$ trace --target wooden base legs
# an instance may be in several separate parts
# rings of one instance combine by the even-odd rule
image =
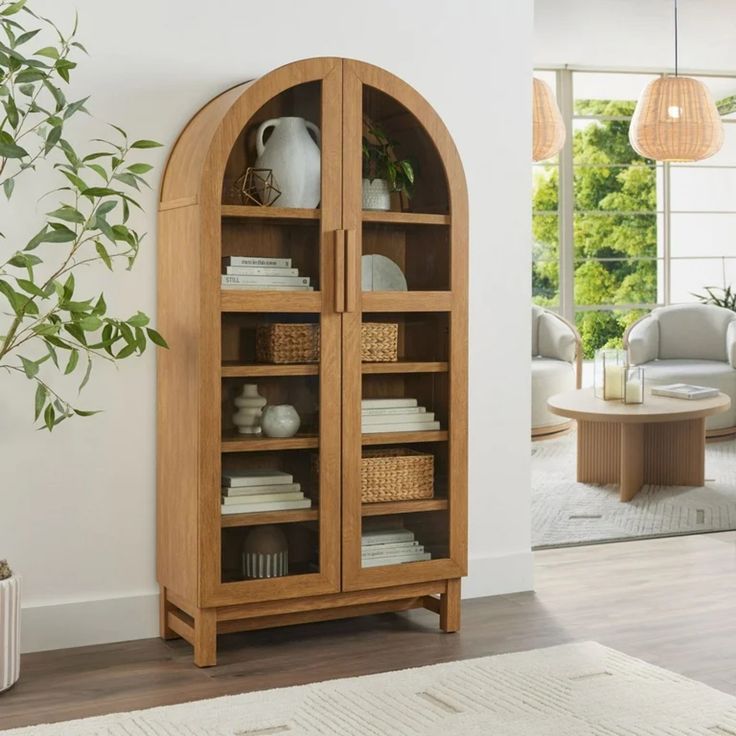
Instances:
[[[216,609],[211,608],[209,609],[198,609],[194,617],[194,662],[197,667],[208,667],[216,665],[216,654],[217,626]]]
[[[461,587],[459,579],[452,579],[447,581],[447,591],[440,596],[440,629],[445,632],[451,633],[456,632],[460,629],[461,617]]]
[[[705,419],[694,419],[685,421],[650,423],[614,423],[578,421],[578,444],[577,477],[579,482],[602,484],[618,483],[620,487],[620,501],[630,501],[644,484],[696,486],[704,486],[705,436]]]
[[[159,623],[160,637],[165,640],[172,640],[180,637],[174,630],[169,627],[167,620],[168,613],[172,610],[171,604],[167,601],[166,589],[164,586],[160,586],[159,609]]]

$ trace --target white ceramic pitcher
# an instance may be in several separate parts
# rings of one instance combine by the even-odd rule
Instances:
[[[272,169],[275,185],[282,192],[275,203],[276,207],[299,208],[316,208],[320,201],[321,167],[321,157],[319,143],[321,139],[319,128],[311,122],[299,117],[282,117],[264,121],[258,129],[256,138],[257,158],[255,168]],[[264,134],[270,128],[274,128],[268,140],[264,145]],[[309,130],[313,133],[318,143],[311,137]]]

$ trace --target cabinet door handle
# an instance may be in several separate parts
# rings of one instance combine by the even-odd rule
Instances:
[[[334,230],[334,241],[335,245],[334,252],[334,270],[335,278],[334,282],[335,296],[335,311],[341,313],[345,311],[345,252],[346,230]]]
[[[356,230],[346,230],[346,266],[345,271],[346,289],[345,312],[354,312],[358,307],[358,297],[357,292],[360,285],[359,276],[359,256],[357,246]]]

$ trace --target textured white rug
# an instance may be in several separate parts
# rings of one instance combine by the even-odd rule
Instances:
[[[2,732],[16,736],[295,736],[732,736],[736,733],[736,698],[595,643],[588,642],[369,676],[241,695],[123,714]]]
[[[576,434],[572,432],[559,438],[532,443],[532,543],[535,549],[636,538],[645,538],[736,529],[736,440],[710,443],[706,445],[706,486],[702,488],[647,486],[629,503],[620,503],[616,486],[598,486],[576,482]]]

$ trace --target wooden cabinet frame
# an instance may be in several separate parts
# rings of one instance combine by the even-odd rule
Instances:
[[[293,63],[219,95],[198,112],[183,131],[173,148],[162,184],[159,223],[158,322],[171,347],[158,358],[158,579],[161,586],[161,635],[183,637],[194,645],[196,665],[215,664],[217,633],[426,606],[439,614],[442,628],[451,632],[459,627],[459,579],[466,573],[467,499],[467,197],[460,159],[445,126],[427,102],[413,89],[385,71],[361,62],[332,58],[319,58]],[[259,523],[279,523],[302,518],[319,525],[319,571],[268,580],[224,582],[221,567],[222,528],[238,524],[221,519],[219,497],[222,454],[247,449],[270,450],[269,440],[232,440],[222,437],[221,394],[223,378],[267,374],[266,368],[223,367],[221,333],[222,315],[273,312],[318,315],[321,332],[321,357],[318,369],[305,371],[319,377],[319,431],[317,439],[299,437],[279,447],[319,448],[319,510],[289,518],[288,513],[263,515]],[[360,405],[363,375],[376,369],[365,369],[360,363],[360,326],[364,313],[443,313],[449,328],[448,360],[406,364],[385,370],[447,373],[447,427],[435,438],[447,444],[449,497],[416,510],[443,508],[448,520],[447,554],[442,559],[368,569],[360,568],[361,519],[377,512],[360,504],[360,461],[362,445],[388,443],[385,438],[361,438]],[[231,152],[255,114],[284,91],[319,82],[322,141],[322,198],[319,210],[305,211],[223,205],[223,181]],[[450,211],[438,213],[362,213],[360,149],[364,85],[387,96],[412,114],[432,141],[444,169]],[[312,292],[221,291],[219,284],[223,217],[319,220],[319,290]],[[448,229],[449,289],[433,291],[361,293],[360,274],[363,223],[374,221]],[[396,443],[425,441],[414,435],[394,439]]]

